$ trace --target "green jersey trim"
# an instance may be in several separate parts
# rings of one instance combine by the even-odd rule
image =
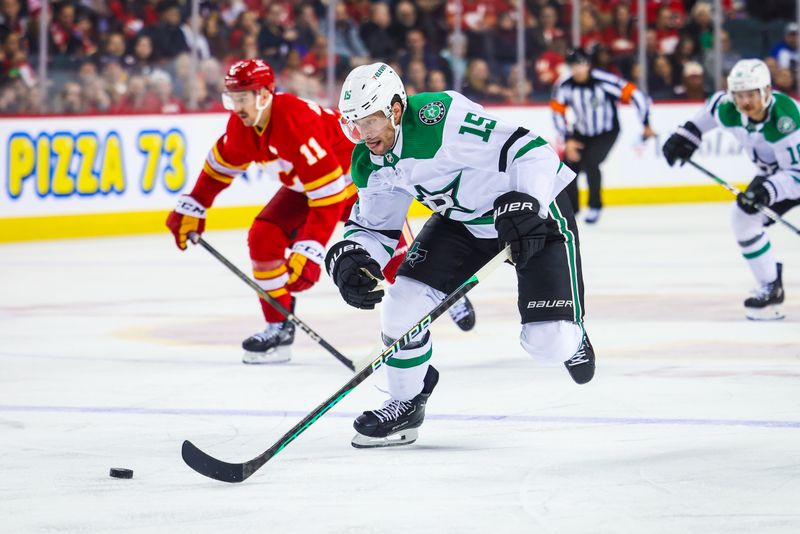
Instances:
[[[516,154],[512,160],[512,162],[523,156],[531,150],[542,146],[547,145],[547,141],[545,141],[542,137],[538,136],[533,140],[529,141],[528,143],[518,150]]]
[[[433,158],[442,146],[444,128],[452,101],[452,97],[443,91],[434,93],[422,93],[408,97],[408,105],[401,122],[403,131],[403,144],[400,158],[427,159]]]
[[[372,172],[381,168],[380,166],[374,164],[370,159],[370,153],[365,144],[357,144],[353,151],[351,169],[351,177],[357,188],[361,189],[366,187]]]
[[[800,124],[800,113],[794,100],[786,95],[775,92],[773,94],[774,100],[769,119],[765,124],[762,132],[766,141],[770,143],[775,143],[795,132]]]

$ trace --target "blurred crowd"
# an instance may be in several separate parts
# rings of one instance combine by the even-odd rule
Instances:
[[[200,32],[192,31],[190,0],[68,0],[50,3],[50,19],[46,24],[47,61],[46,100],[38,76],[42,0],[0,0],[0,113],[170,113],[188,110],[221,110],[220,96],[225,69],[237,59],[260,57],[269,61],[276,71],[278,88],[324,102],[328,43],[327,4],[319,0],[199,0]],[[547,100],[553,83],[566,72],[565,56],[570,42],[573,9],[570,0],[461,0],[461,33],[455,32],[456,4],[453,0],[342,0],[335,7],[334,71],[340,82],[352,67],[377,60],[389,62],[404,78],[409,94],[453,88],[456,80],[463,80],[459,90],[472,99],[486,103],[513,103]],[[645,37],[649,93],[656,99],[700,99],[713,92],[713,16],[711,4],[695,0],[647,0]],[[741,57],[763,57],[771,68],[775,88],[795,94],[798,38],[794,0],[723,0],[725,30],[721,33],[723,70],[727,72]],[[591,53],[595,65],[633,80],[639,80],[636,0],[584,0],[580,5],[580,45]],[[519,91],[520,70],[517,61],[517,1],[525,1],[524,35],[525,55],[523,91]]]

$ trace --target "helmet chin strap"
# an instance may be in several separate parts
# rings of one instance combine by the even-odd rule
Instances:
[[[390,123],[394,131],[394,141],[390,149],[391,150],[396,146],[401,130],[399,124],[395,123],[394,116],[391,112],[390,117]]]
[[[272,93],[270,92],[262,105],[260,105],[261,94],[256,94],[256,99],[255,106],[256,104],[257,113],[254,124],[254,126],[258,126],[263,113],[271,104],[273,97]]]

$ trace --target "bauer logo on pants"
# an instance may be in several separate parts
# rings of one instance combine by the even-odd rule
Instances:
[[[573,300],[538,300],[536,301],[529,301],[527,305],[527,309],[544,308],[573,308]]]

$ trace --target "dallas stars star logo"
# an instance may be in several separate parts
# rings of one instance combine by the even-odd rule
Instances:
[[[414,186],[417,192],[416,199],[433,211],[438,213],[445,217],[449,217],[452,212],[456,211],[469,214],[476,210],[467,208],[459,204],[457,197],[461,178],[463,171],[460,171],[456,177],[446,186],[442,189],[437,191],[429,191],[419,185]]]

